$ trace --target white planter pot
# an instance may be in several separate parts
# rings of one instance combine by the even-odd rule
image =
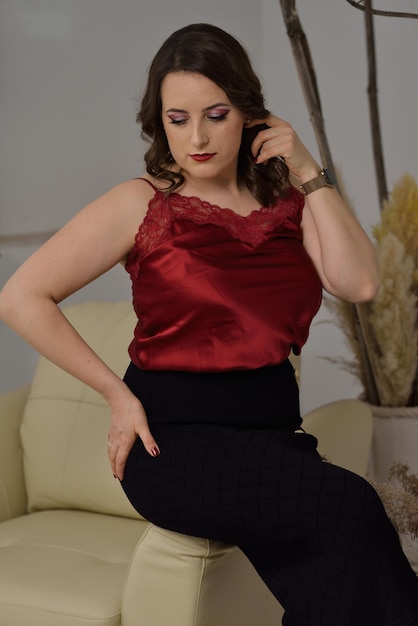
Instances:
[[[373,432],[371,452],[369,462],[369,475],[378,482],[388,482],[388,473],[391,466],[398,462],[408,464],[410,473],[418,475],[418,407],[386,407],[372,406],[373,422]],[[418,573],[418,540],[414,540],[409,536],[403,536],[402,541],[404,550],[415,571]]]
[[[388,470],[394,463],[399,462],[408,464],[411,472],[418,475],[418,407],[386,407],[372,406],[373,422],[373,431],[372,446],[369,464],[369,472],[371,476],[380,482],[388,482]]]

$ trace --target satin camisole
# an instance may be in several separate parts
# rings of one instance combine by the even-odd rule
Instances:
[[[196,197],[188,197],[173,192],[167,197],[153,186],[155,193],[149,204],[146,216],[139,229],[125,266],[132,280],[133,304],[138,320],[129,349],[131,361],[142,370],[173,370],[197,372],[213,372],[240,369],[247,370],[280,363],[287,359],[291,349],[298,354],[307,339],[311,322],[321,303],[322,287],[320,279],[302,243],[301,221],[304,198],[295,188],[290,188],[286,199],[277,198],[273,206],[261,208],[244,217],[229,209],[213,205]]]

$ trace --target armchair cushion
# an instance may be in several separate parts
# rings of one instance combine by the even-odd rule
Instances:
[[[121,601],[127,568],[136,545],[148,526],[147,522],[82,511],[58,510],[45,510],[5,522],[1,525],[0,542],[1,557],[0,576],[0,623],[9,626],[20,626],[24,624],[36,626],[121,626]]]

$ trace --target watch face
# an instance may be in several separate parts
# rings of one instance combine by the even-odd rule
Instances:
[[[329,169],[323,169],[323,174],[327,185],[334,185],[335,183],[332,177],[331,173]]]

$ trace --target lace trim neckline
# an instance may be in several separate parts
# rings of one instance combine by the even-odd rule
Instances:
[[[223,207],[219,205],[203,199],[196,195],[186,195],[174,192],[170,194],[170,198],[178,198],[182,204],[186,203],[199,204],[202,209],[213,210],[216,212],[225,212],[231,214],[234,216],[245,220],[253,216],[261,213],[272,212],[277,205],[277,203],[272,207],[266,207],[262,205],[254,209],[246,215],[243,215],[234,210],[229,207]]]
[[[228,232],[231,237],[242,242],[254,249],[268,239],[270,234],[287,221],[289,227],[291,223],[298,229],[303,205],[303,196],[295,189],[290,188],[288,197],[284,199],[277,197],[276,202],[270,207],[261,206],[244,216],[228,207],[224,208],[195,196],[187,196],[174,192],[167,196],[159,189],[152,185],[156,193],[150,201],[146,215],[137,232],[133,253],[139,254],[140,258],[151,251],[170,236],[169,232],[173,221],[186,220],[198,225],[211,225],[219,227]],[[129,257],[128,265],[133,261],[133,256]]]

